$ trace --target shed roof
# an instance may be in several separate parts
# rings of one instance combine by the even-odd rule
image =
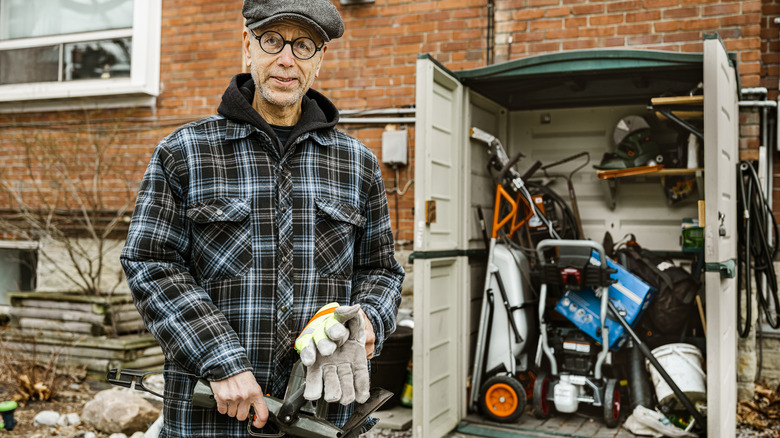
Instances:
[[[682,53],[652,50],[608,49],[593,49],[562,52],[538,55],[474,69],[450,72],[465,85],[511,110],[536,109],[563,107],[649,103],[652,97],[690,94],[703,81],[703,53]]]

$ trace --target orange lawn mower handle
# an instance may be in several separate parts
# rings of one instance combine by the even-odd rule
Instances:
[[[494,209],[493,224],[491,236],[494,239],[498,237],[498,231],[509,223],[509,231],[506,235],[511,238],[513,234],[529,220],[534,214],[534,210],[529,204],[527,200],[518,193],[517,198],[513,199],[500,182],[497,186]],[[503,199],[512,207],[510,211],[505,217],[500,217],[500,210]],[[522,219],[518,221],[518,213],[520,200],[526,205],[526,216]]]

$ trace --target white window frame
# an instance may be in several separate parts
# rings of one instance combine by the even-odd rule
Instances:
[[[161,0],[135,0],[133,11],[133,28],[16,39],[0,41],[0,50],[6,50],[44,46],[75,42],[130,37],[132,38],[131,73],[129,78],[96,79],[87,79],[74,81],[44,82],[0,85],[0,113],[87,108],[102,108],[132,106],[154,106],[160,90]]]

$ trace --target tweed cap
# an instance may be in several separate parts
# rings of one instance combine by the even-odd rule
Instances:
[[[275,21],[287,19],[294,19],[306,23],[319,32],[325,41],[341,37],[344,32],[344,23],[336,7],[328,0],[244,0],[242,12],[246,19],[245,26],[249,29],[253,30]]]

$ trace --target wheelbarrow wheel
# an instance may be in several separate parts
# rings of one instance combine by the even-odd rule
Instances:
[[[480,391],[480,409],[484,415],[493,421],[504,423],[516,422],[520,417],[525,409],[526,405],[526,399],[525,392],[520,382],[511,376],[503,375],[496,375],[487,380]]]
[[[537,419],[546,419],[550,417],[552,413],[552,406],[548,397],[550,386],[550,378],[546,372],[540,372],[536,377],[534,384],[533,398],[534,414]]]
[[[621,412],[620,391],[616,379],[608,379],[606,383],[603,400],[603,413],[605,425],[609,428],[613,428],[617,427]]]

